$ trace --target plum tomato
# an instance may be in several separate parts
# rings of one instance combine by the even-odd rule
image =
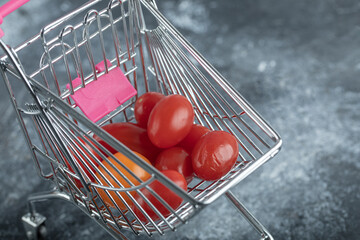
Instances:
[[[189,133],[178,145],[186,150],[190,153],[191,153],[198,140],[205,134],[211,131],[210,130],[210,129],[198,124],[193,124]]]
[[[147,92],[139,97],[135,103],[134,109],[134,113],[136,121],[137,121],[138,125],[144,128],[147,128],[147,123],[151,112],[154,107],[164,96],[163,94],[156,92]]]
[[[194,172],[200,179],[211,181],[218,180],[229,172],[235,163],[239,153],[239,149],[237,141],[235,137],[229,133],[224,131],[213,131],[204,135],[199,139],[194,148],[191,155]]]
[[[147,129],[149,138],[154,145],[160,148],[168,148],[174,146],[184,139],[190,130],[194,120],[194,113],[193,108],[191,104],[185,97],[180,95],[174,94],[175,95],[170,95],[163,98],[156,104],[151,113],[149,118],[148,125]]]
[[[103,126],[102,128],[116,139],[125,145],[133,151],[137,152],[144,156],[152,162],[155,162],[157,156],[161,149],[157,148],[150,140],[147,133],[146,129],[142,128],[135,124],[124,122],[119,123],[111,123]],[[113,154],[117,152],[116,150],[109,145],[102,139],[96,135],[93,135],[94,139],[98,141],[102,145]]]
[[[156,180],[148,185],[149,187],[167,203],[175,211],[181,204],[183,200],[182,198],[165,186],[160,182],[160,181]],[[158,199],[157,197],[153,195],[150,191],[143,187],[140,191],[141,191],[146,198],[150,201],[161,214],[165,217],[169,216],[171,213]],[[187,189],[187,184],[184,176],[176,171],[172,170],[161,171],[162,175],[163,174],[181,188],[186,191]],[[149,215],[151,219],[155,221],[161,219],[150,206],[146,202],[143,197],[140,196],[140,194],[135,194],[135,198],[136,200],[147,214]],[[142,222],[146,223],[149,221],[137,206],[133,205],[134,207],[133,209],[135,214],[137,215]]]
[[[140,180],[144,181],[148,180],[151,176],[150,174],[138,165],[128,158],[121,153],[118,152],[113,155],[129,169],[128,171],[112,158],[108,156],[108,159],[116,168],[119,171],[124,175],[124,177],[118,172],[107,162],[103,160],[103,167],[99,166],[100,173],[99,171],[95,174],[99,180],[99,183],[104,186],[108,187],[121,188],[121,184],[125,188],[131,187],[130,183],[127,181],[131,181],[135,186],[141,184],[129,171],[135,174]],[[106,205],[113,207],[115,207],[114,203],[111,200],[104,189],[97,188],[99,194]],[[127,209],[125,205],[116,193],[116,191],[108,191],[109,194],[120,209],[123,210]],[[118,192],[125,202],[129,204],[130,207],[132,207],[133,203],[129,196],[123,191],[118,191]],[[145,157],[138,153],[134,152],[136,154],[146,162],[149,164],[151,163]],[[107,183],[103,177],[101,176],[100,171],[105,177],[110,181],[111,185]],[[107,173],[106,169],[111,172],[114,177]],[[131,191],[130,194],[134,195],[135,191]],[[121,183],[119,185],[116,180]]]
[[[158,156],[155,163],[154,167],[161,171],[166,170],[173,170],[177,171],[182,174],[185,178],[188,184],[190,183],[193,178],[193,173],[191,157],[189,153],[184,149],[179,147],[171,147],[173,148],[166,149],[161,152]]]

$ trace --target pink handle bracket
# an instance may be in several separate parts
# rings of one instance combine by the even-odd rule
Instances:
[[[138,93],[118,66],[107,73],[101,76],[95,81],[88,84],[83,88],[78,89],[74,94],[70,96],[76,104],[91,121],[96,122],[117,108]],[[105,71],[105,63],[103,61],[97,64],[95,68],[98,73]],[[80,77],[78,77],[72,80],[73,89],[80,85],[82,81]],[[70,91],[70,84],[66,84],[66,88]],[[111,62],[107,60],[107,66],[111,66]]]
[[[30,0],[10,0],[2,6],[0,8],[0,24],[2,24],[3,20],[3,18],[7,16],[9,14],[17,9],[29,1]],[[0,38],[4,36],[4,33],[1,28],[0,31]]]

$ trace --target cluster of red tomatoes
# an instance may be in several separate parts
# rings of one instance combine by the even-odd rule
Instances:
[[[187,186],[195,176],[201,179],[211,181],[219,179],[228,173],[235,163],[239,153],[238,144],[234,136],[224,131],[211,131],[205,127],[194,123],[194,113],[192,105],[185,97],[175,94],[166,96],[155,92],[148,92],[139,97],[135,104],[134,112],[137,123],[111,123],[102,127],[106,131],[133,151],[145,161],[154,166],[182,189],[187,190]],[[113,159],[108,156],[108,159],[123,175],[120,174],[104,160],[102,166],[98,166],[100,172],[94,172],[98,179],[103,179],[102,175],[110,180],[112,187],[120,188],[118,181],[124,187],[129,187],[139,185],[139,181],[135,178]],[[126,205],[132,208],[134,212],[141,221],[145,222],[149,221],[130,199],[126,192],[120,192],[121,200],[115,192],[106,193],[103,189],[98,189],[99,194],[107,205],[114,206],[114,201],[120,209],[126,209]],[[146,171],[110,146],[98,136],[94,135],[93,137],[134,173],[138,179],[145,181],[151,177]],[[170,190],[156,179],[148,186],[175,210],[182,204],[182,198]],[[164,217],[168,216],[170,212],[151,192],[144,188],[139,190]],[[147,203],[144,198],[134,191],[131,195],[150,217],[154,220],[160,219]],[[110,178],[107,171],[110,171],[116,179]],[[103,186],[110,186],[104,178]],[[126,179],[122,178],[125,174]],[[127,181],[131,181],[132,185]]]

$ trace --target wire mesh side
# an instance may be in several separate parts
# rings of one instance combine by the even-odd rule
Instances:
[[[247,109],[237,101],[235,97],[230,95],[228,91],[213,78],[189,52],[180,45],[173,36],[168,33],[168,29],[161,26],[153,30],[146,32],[146,36],[148,47],[151,52],[152,61],[154,66],[154,75],[164,95],[177,93],[186,96],[194,106],[195,116],[195,122],[205,126],[211,129],[228,131],[236,137],[240,146],[239,157],[231,172],[216,182],[208,182],[199,180],[193,182],[189,193],[200,201],[205,202],[214,200],[218,196],[219,190],[223,191],[229,188],[238,182],[268,159],[274,154],[279,146],[279,141],[264,128],[255,122]]]
[[[138,46],[137,38],[134,23],[134,9],[131,5],[133,1],[116,1],[114,0],[109,2],[108,6],[101,10],[91,10],[75,13],[84,15],[83,20],[69,16],[62,22],[53,23],[43,28],[39,35],[38,40],[29,43],[29,48],[39,40],[44,51],[39,60],[39,67],[28,74],[51,91],[67,101],[75,109],[77,106],[70,97],[80,89],[116,68],[120,68],[133,86],[137,87],[137,65],[134,59],[137,54],[135,50]],[[73,84],[73,80],[77,78],[81,79],[81,84],[77,86]],[[95,66],[102,62],[105,68],[101,70]],[[112,117],[108,117],[105,121],[109,120]]]

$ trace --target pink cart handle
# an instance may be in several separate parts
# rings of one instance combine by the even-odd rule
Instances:
[[[0,8],[0,24],[2,24],[3,20],[3,18],[7,16],[9,14],[17,9],[29,1],[30,0],[10,0],[2,6]],[[0,39],[4,34],[3,32],[0,28]]]

